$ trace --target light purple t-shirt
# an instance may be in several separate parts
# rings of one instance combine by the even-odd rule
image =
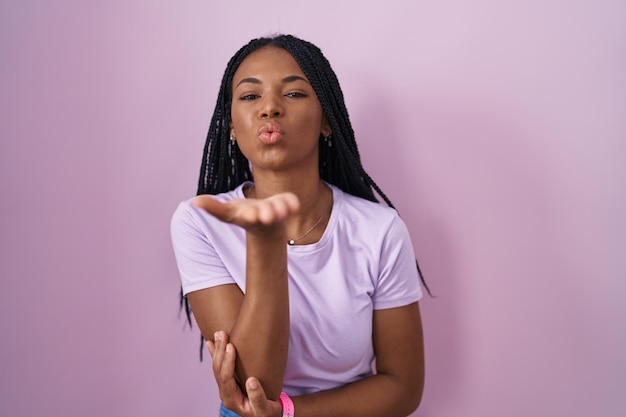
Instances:
[[[372,340],[372,326],[373,310],[403,306],[419,300],[422,295],[412,245],[405,225],[394,209],[347,194],[335,186],[329,185],[333,192],[334,203],[328,225],[321,239],[315,244],[288,246],[288,271],[291,326],[288,359],[283,389],[290,396],[330,389],[355,381],[371,374],[374,355]],[[223,223],[204,211],[191,206],[191,199],[180,203],[173,216],[171,227],[173,246],[185,293],[220,285],[236,283],[245,294],[245,232],[239,227]],[[223,201],[244,198],[241,185],[234,190],[214,197]]]

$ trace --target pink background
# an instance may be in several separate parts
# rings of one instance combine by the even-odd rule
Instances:
[[[427,383],[422,406],[413,416],[454,417],[621,417],[626,416],[626,305],[624,301],[626,264],[626,4],[622,1],[395,1],[374,2],[323,0],[299,4],[292,1],[93,1],[0,1],[0,416],[215,416],[218,400],[208,361],[198,363],[198,333],[186,329],[177,309],[178,278],[169,240],[169,220],[177,202],[194,194],[204,138],[226,60],[248,39],[276,31],[294,33],[319,45],[333,64],[342,83],[367,169],[397,205],[411,231],[416,251],[436,298],[422,301],[427,353]]]

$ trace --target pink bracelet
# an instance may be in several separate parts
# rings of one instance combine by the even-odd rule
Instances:
[[[294,409],[294,405],[292,401],[288,395],[284,392],[281,392],[281,393],[278,399],[282,407],[282,416],[285,417],[294,417],[295,410]]]

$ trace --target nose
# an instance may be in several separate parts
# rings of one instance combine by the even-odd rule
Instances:
[[[260,117],[264,119],[267,118],[272,118],[277,117],[283,114],[283,109],[279,98],[275,97],[272,93],[265,96],[260,109]]]

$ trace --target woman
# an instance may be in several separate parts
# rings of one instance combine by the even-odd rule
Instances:
[[[237,52],[227,66],[207,138],[197,197],[181,203],[172,218],[172,239],[181,277],[184,300],[190,308],[212,355],[213,369],[222,401],[221,415],[262,416],[293,415],[293,407],[298,416],[406,416],[416,409],[422,396],[424,373],[422,330],[418,302],[422,295],[412,246],[405,226],[385,195],[363,170],[339,84],[327,60],[315,45],[288,35],[253,40]],[[377,203],[374,190],[388,205]]]

